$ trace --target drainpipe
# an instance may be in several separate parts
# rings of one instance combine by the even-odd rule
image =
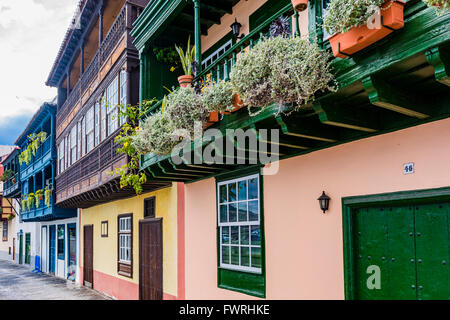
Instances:
[[[198,64],[198,72],[201,72],[202,63],[201,54],[202,53],[201,46],[201,34],[200,13],[200,0],[193,0],[194,4],[195,20],[195,40],[196,56],[196,60]]]

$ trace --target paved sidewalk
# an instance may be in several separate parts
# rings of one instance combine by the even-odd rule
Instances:
[[[38,274],[32,273],[29,267],[18,265],[8,261],[0,260],[0,300],[105,300],[109,298],[93,290],[77,285],[72,282],[41,273]]]

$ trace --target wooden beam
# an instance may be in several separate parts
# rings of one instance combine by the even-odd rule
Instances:
[[[430,116],[433,113],[428,104],[418,95],[403,90],[395,86],[390,85],[383,80],[372,75],[363,79],[362,78],[362,83],[369,97],[370,102],[374,105],[383,108],[415,118],[424,119]]]
[[[435,47],[430,49],[425,52],[428,63],[434,68],[435,72],[435,77],[437,81],[447,86],[450,86],[450,53],[442,48]]]
[[[227,4],[219,3],[217,3],[217,0],[214,0],[210,2],[206,2],[202,1],[201,3],[201,7],[202,9],[204,8],[221,12],[223,14],[232,14],[232,6]]]
[[[336,142],[338,139],[338,134],[334,131],[329,128],[324,128],[317,125],[307,121],[308,120],[304,121],[298,125],[294,126],[293,124],[287,122],[287,118],[286,120],[281,114],[274,117],[280,126],[283,134],[290,136],[320,141],[329,142]]]
[[[346,128],[360,131],[372,133],[378,131],[378,125],[370,115],[356,109],[325,102],[323,101],[320,102],[316,101],[313,106],[314,109],[317,113],[321,122],[328,125]]]

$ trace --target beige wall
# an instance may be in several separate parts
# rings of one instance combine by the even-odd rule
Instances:
[[[450,185],[450,171],[446,169],[450,156],[450,118],[337,146],[281,161],[278,174],[263,177],[266,254],[266,290],[268,299],[344,299],[344,283],[342,217],[341,201],[343,197],[412,190],[445,187]],[[210,179],[186,185],[186,299],[231,299],[252,298],[246,295],[217,288],[216,202],[215,179]],[[320,211],[317,199],[324,189],[331,198],[330,208],[325,215]],[[415,174],[403,175],[403,163],[415,162]]]
[[[218,25],[213,25],[208,31],[208,35],[202,37],[202,51],[204,52],[231,31],[230,25],[235,21],[235,17],[242,25],[241,32],[246,35],[249,33],[249,19],[250,15],[263,5],[267,0],[242,0],[233,7],[233,14],[225,14],[221,19],[221,23]],[[299,14],[299,20],[302,37],[307,37],[308,29],[308,15],[307,10]]]

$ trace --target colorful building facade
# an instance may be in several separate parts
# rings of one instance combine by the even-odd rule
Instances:
[[[448,299],[449,259],[448,225],[450,190],[448,173],[440,170],[448,160],[449,96],[448,80],[450,39],[447,15],[438,15],[422,1],[407,1],[404,7],[404,28],[392,32],[387,38],[347,57],[332,59],[332,69],[338,84],[338,91],[322,94],[299,111],[287,115],[279,112],[279,106],[274,104],[252,118],[245,108],[224,116],[213,127],[223,132],[227,129],[249,129],[258,133],[265,129],[279,129],[279,141],[269,142],[269,149],[275,145],[280,160],[267,165],[204,164],[194,166],[188,163],[174,164],[170,156],[143,155],[142,168],[155,180],[185,182],[185,267],[186,299]],[[307,11],[295,14],[290,1],[225,1],[216,5],[195,0],[191,2],[171,1],[150,3],[137,21],[132,34],[141,57],[141,99],[162,98],[164,86],[174,85],[176,78],[167,67],[157,62],[152,50],[154,46],[170,46],[190,37],[194,37],[200,70],[193,81],[207,78],[228,80],[236,58],[255,44],[267,31],[274,20],[281,16],[293,17],[292,33],[317,43],[331,54],[330,44],[321,23],[329,1],[309,1]],[[230,26],[235,20],[242,28],[233,36]],[[381,273],[380,285],[366,285]],[[201,154],[209,145],[205,144],[191,154]],[[190,29],[185,26],[194,21]]]
[[[88,0],[80,1],[76,19],[80,18],[78,28],[69,28],[46,84],[58,88],[58,110],[56,118],[56,137],[58,160],[56,175],[56,205],[67,208],[78,208],[77,252],[79,259],[77,282],[118,299],[175,299],[183,296],[183,285],[179,283],[178,241],[179,217],[183,213],[177,203],[183,199],[183,190],[177,183],[154,181],[144,182],[142,195],[136,196],[135,190],[130,187],[121,188],[120,177],[111,173],[129,162],[127,155],[115,152],[118,146],[115,141],[127,119],[119,115],[119,108],[139,104],[139,89],[140,73],[138,52],[132,42],[130,31],[134,22],[148,4],[149,0],[117,1],[100,1]],[[150,244],[153,239],[159,240],[156,247]],[[157,260],[149,261],[150,256]],[[156,266],[154,270],[147,269]]]
[[[56,148],[55,139],[56,117],[56,106],[50,103],[44,103],[35,114],[21,135],[16,140],[15,144],[20,146],[21,152],[18,156],[20,168],[21,214],[19,231],[19,255],[24,254],[24,263],[29,264],[36,269],[64,278],[75,280],[75,272],[77,263],[76,254],[76,247],[72,238],[76,238],[76,220],[77,212],[73,209],[62,208],[55,204],[55,198]]]

